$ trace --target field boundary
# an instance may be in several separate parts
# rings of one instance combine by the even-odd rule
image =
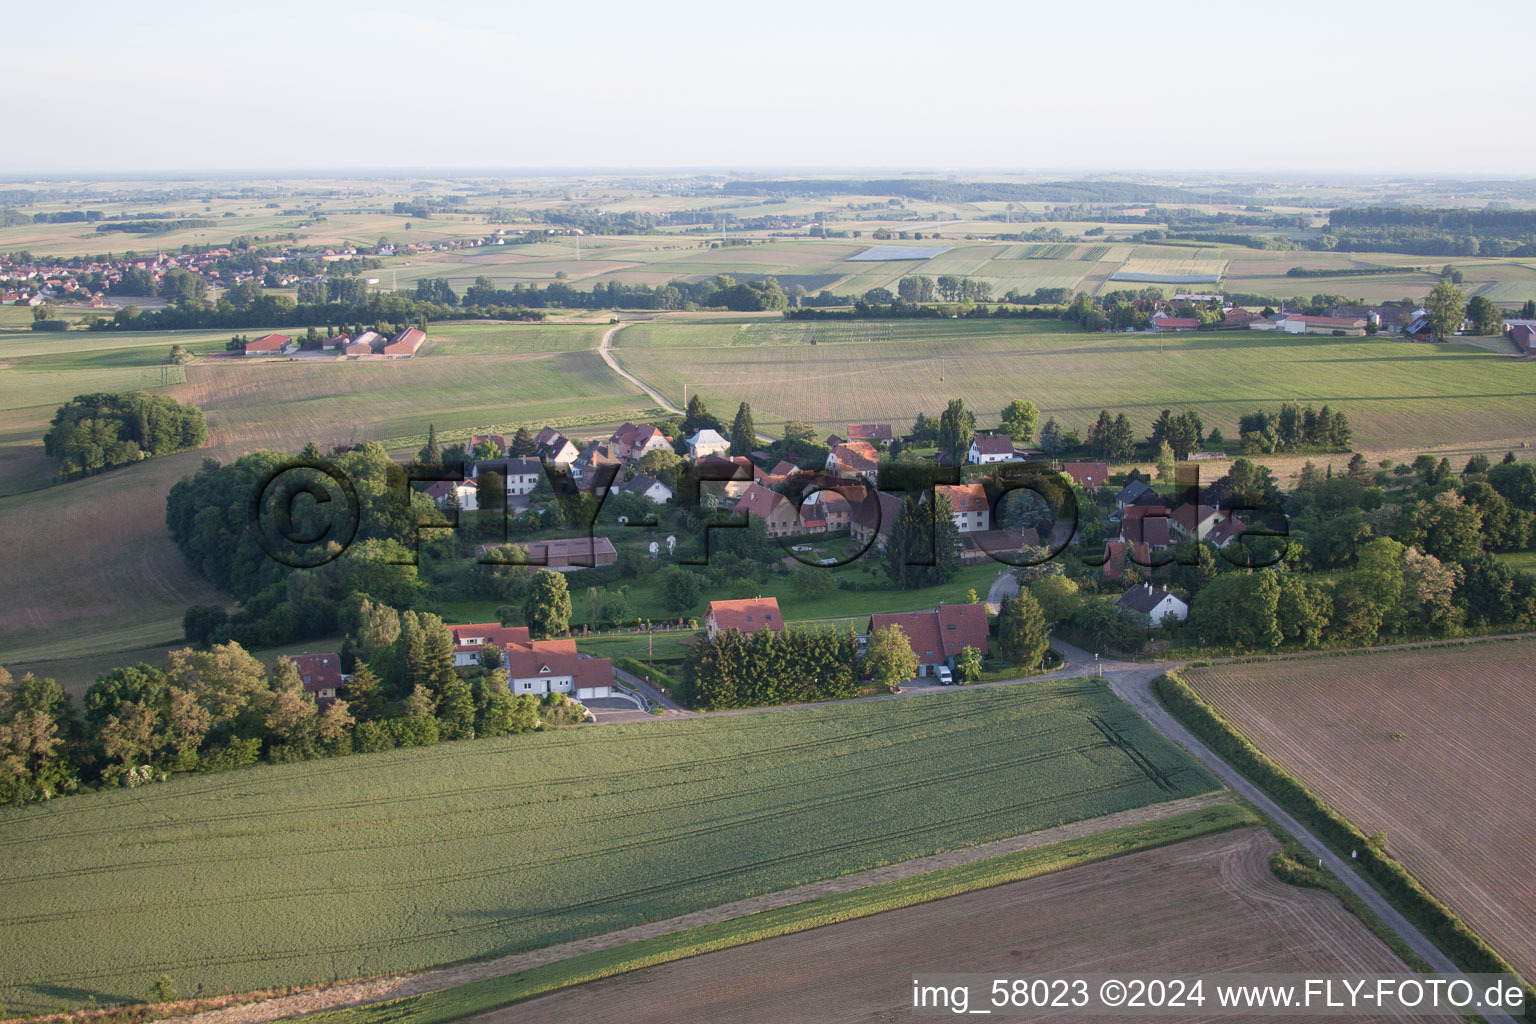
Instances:
[[[736,946],[886,912],[1156,848],[1210,834],[1265,824],[1259,814],[1243,803],[1224,802],[1147,822],[1123,826],[866,886],[749,915],[703,925],[445,989],[318,1014],[313,1019],[321,1024],[441,1024],[583,983]],[[213,1021],[223,1014],[207,1014],[187,1021]]]
[[[1373,846],[1368,837],[1318,796],[1308,786],[1262,752],[1174,671],[1167,671],[1153,682],[1152,691],[1167,712],[1317,835],[1339,856],[1350,856],[1379,891],[1457,963],[1470,973],[1506,973],[1518,976],[1526,986],[1528,1007],[1536,1007],[1536,990],[1478,934],[1433,895],[1398,861]]]

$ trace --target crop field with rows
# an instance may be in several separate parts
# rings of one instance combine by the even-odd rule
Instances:
[[[0,1010],[16,1014],[142,997],[163,972],[187,992],[214,993],[378,974],[534,948],[867,868],[1214,789],[1214,780],[1095,680],[1078,679],[795,710],[567,730],[232,772],[0,811],[0,933],[7,937]]]
[[[1268,756],[1296,776],[1367,835],[1385,831],[1389,852],[1515,966],[1528,974],[1536,970],[1536,821],[1531,812],[1531,793],[1536,784],[1536,762],[1530,755],[1530,738],[1536,726],[1536,643],[1522,641],[1200,668],[1184,674],[1189,685]]]

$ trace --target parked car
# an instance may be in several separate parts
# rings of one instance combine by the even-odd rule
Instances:
[[[938,666],[935,671],[936,678],[940,684],[945,686],[952,685],[954,681],[951,670],[946,666]]]

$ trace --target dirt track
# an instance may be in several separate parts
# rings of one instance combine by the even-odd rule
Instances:
[[[1265,831],[1254,828],[1199,839],[1050,875],[672,963],[589,984],[473,1017],[476,1024],[774,1024],[781,1021],[853,1022],[922,1020],[909,1009],[913,973],[997,972],[1006,978],[1082,972],[1172,973],[1195,970],[1234,972],[1395,972],[1407,968],[1336,899],[1322,891],[1292,887],[1277,880],[1267,866],[1277,842]],[[1222,1019],[1213,1014],[1177,1018],[1188,1021]]]

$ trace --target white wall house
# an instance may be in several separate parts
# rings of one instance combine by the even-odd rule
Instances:
[[[713,429],[703,429],[685,440],[690,457],[695,460],[715,454],[729,454],[730,441]]]
[[[973,436],[967,459],[968,463],[981,465],[1017,461],[1012,438],[1008,435],[985,434]]]
[[[1143,617],[1152,628],[1160,628],[1166,618],[1170,615],[1179,622],[1187,619],[1189,611],[1188,606],[1183,600],[1167,591],[1147,583],[1132,588],[1117,601],[1117,606]]]

